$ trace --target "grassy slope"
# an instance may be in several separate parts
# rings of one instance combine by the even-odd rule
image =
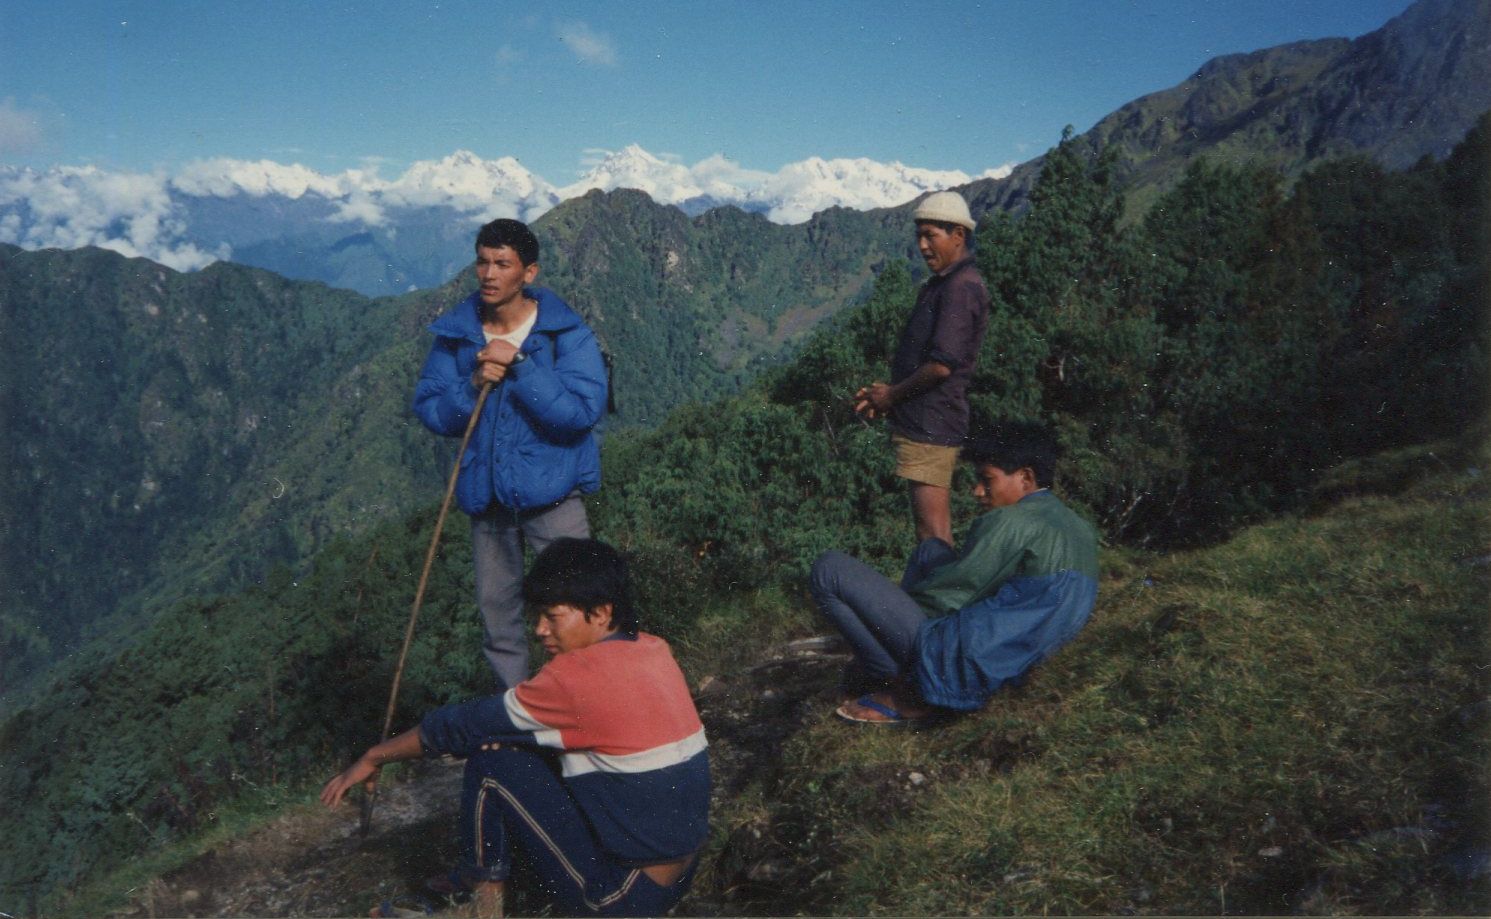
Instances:
[[[777,863],[736,890],[740,911],[873,914],[1184,913],[1374,912],[1485,912],[1491,905],[1485,878],[1467,883],[1453,875],[1454,858],[1486,846],[1487,678],[1487,570],[1486,485],[1477,472],[1457,471],[1419,480],[1399,497],[1352,498],[1314,519],[1288,519],[1252,528],[1213,549],[1162,557],[1107,552],[1101,606],[1087,631],[1020,690],[1000,696],[978,715],[915,733],[849,728],[824,715],[787,743],[781,768],[715,815],[719,850],[752,849],[757,863]],[[1419,451],[1368,463],[1351,474],[1366,482],[1394,464],[1423,469],[1433,464]],[[728,883],[705,873],[701,887]]]
[[[1316,515],[1258,525],[1211,549],[1163,556],[1108,550],[1099,609],[1090,627],[1022,689],[998,696],[979,714],[917,732],[850,728],[830,717],[831,673],[824,668],[787,717],[771,705],[742,705],[730,718],[778,718],[763,731],[781,754],[755,757],[746,772],[724,764],[732,742],[722,724],[716,743],[718,777],[733,789],[713,813],[715,829],[687,912],[746,914],[1194,913],[1485,913],[1491,906],[1486,877],[1467,880],[1454,872],[1487,848],[1488,683],[1478,664],[1487,658],[1488,533],[1484,454],[1442,445],[1381,456],[1335,471],[1321,490],[1336,497]],[[259,710],[241,743],[338,726],[318,756],[281,762],[278,780],[252,789],[177,839],[170,856],[92,876],[86,890],[42,905],[47,913],[95,914],[222,840],[228,822],[240,829],[303,801],[355,740],[353,700],[376,699],[387,676],[378,652],[399,632],[415,553],[392,537],[427,523],[414,518],[382,531],[377,565],[367,566],[367,544],[346,544],[308,580],[275,586],[221,607],[271,622],[311,615],[315,628],[266,631],[291,647],[258,647],[216,692],[182,701],[159,687],[167,756],[193,757],[184,730],[196,705]],[[691,682],[715,675],[734,682],[783,639],[818,631],[805,598],[768,588],[701,601],[707,609],[675,643]],[[462,602],[454,599],[427,609],[406,697],[414,709],[437,702],[480,674],[453,671],[451,650],[474,643]],[[313,686],[342,685],[346,692],[325,696],[312,723],[277,723],[256,671],[281,660],[281,703]],[[465,549],[457,531],[439,569],[438,597],[465,597]],[[349,586],[392,578],[355,621],[346,621]],[[81,742],[56,768],[82,767],[92,741]]]

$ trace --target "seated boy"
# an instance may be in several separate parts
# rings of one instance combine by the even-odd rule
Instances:
[[[590,539],[561,538],[541,552],[523,583],[524,600],[538,616],[535,631],[551,658],[536,675],[501,694],[438,708],[426,714],[419,727],[373,747],[323,788],[321,801],[334,807],[354,785],[371,781],[383,763],[443,754],[467,757],[461,807],[462,862],[458,874],[474,892],[473,913],[499,915],[515,844],[560,913],[567,915],[658,915],[673,907],[691,883],[697,850],[706,837],[710,784],[705,734],[683,675],[664,640],[638,631],[625,564],[613,547]]]
[[[831,551],[817,559],[811,573],[811,591],[820,610],[850,643],[855,659],[848,682],[852,693],[878,688],[840,706],[838,716],[855,722],[898,723],[928,716],[935,707],[963,711],[979,708],[1000,686],[1015,680],[1078,633],[1091,614],[1097,591],[1097,540],[1093,528],[1064,505],[1050,490],[1057,449],[1047,434],[1033,427],[1008,425],[966,444],[961,454],[976,467],[973,496],[986,511],[972,523],[960,552],[935,537],[917,545],[899,586],[846,553]]]

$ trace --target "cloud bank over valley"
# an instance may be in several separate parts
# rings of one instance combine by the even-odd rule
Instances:
[[[805,159],[772,172],[748,169],[719,154],[689,165],[632,144],[618,151],[586,150],[585,173],[575,183],[557,187],[509,157],[487,160],[463,149],[439,160],[415,162],[394,179],[384,179],[376,166],[326,175],[298,164],[216,158],[191,161],[173,174],[117,172],[91,167],[55,166],[42,171],[0,165],[0,240],[29,249],[98,246],[188,272],[234,256],[234,245],[254,238],[254,228],[242,222],[258,220],[265,239],[287,226],[313,224],[338,232],[381,229],[394,232],[402,219],[421,209],[440,208],[481,221],[503,216],[532,221],[560,202],[595,189],[637,188],[657,201],[696,214],[715,206],[732,205],[757,212],[778,223],[800,223],[832,205],[861,209],[898,205],[928,191],[1009,174],[1012,163],[973,176],[957,170],[933,170],[864,159]],[[222,209],[236,202],[248,206],[226,227]]]

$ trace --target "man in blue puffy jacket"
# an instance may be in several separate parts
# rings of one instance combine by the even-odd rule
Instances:
[[[588,538],[589,526],[581,496],[598,490],[600,479],[599,446],[593,430],[607,406],[607,375],[597,338],[577,313],[552,291],[532,285],[539,272],[539,243],[527,226],[517,220],[499,219],[482,226],[475,241],[475,274],[480,288],[431,324],[435,339],[417,384],[413,409],[429,430],[457,438],[464,433],[483,385],[492,387],[461,462],[456,492],[459,505],[471,516],[477,601],[484,625],[484,651],[500,687],[514,687],[529,676],[528,649],[523,627],[521,589],[525,543],[537,552],[559,537]]]

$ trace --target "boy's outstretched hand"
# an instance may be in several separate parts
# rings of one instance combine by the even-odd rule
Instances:
[[[350,789],[359,784],[363,784],[367,792],[371,793],[376,783],[380,767],[368,761],[365,754],[344,771],[331,779],[324,787],[320,794],[320,800],[328,807],[335,807],[340,803]]]
[[[376,784],[379,769],[387,763],[420,758],[423,751],[419,732],[417,728],[395,736],[369,749],[356,761],[325,785],[319,798],[327,807],[333,807],[340,803],[351,788],[362,783],[370,794]]]

